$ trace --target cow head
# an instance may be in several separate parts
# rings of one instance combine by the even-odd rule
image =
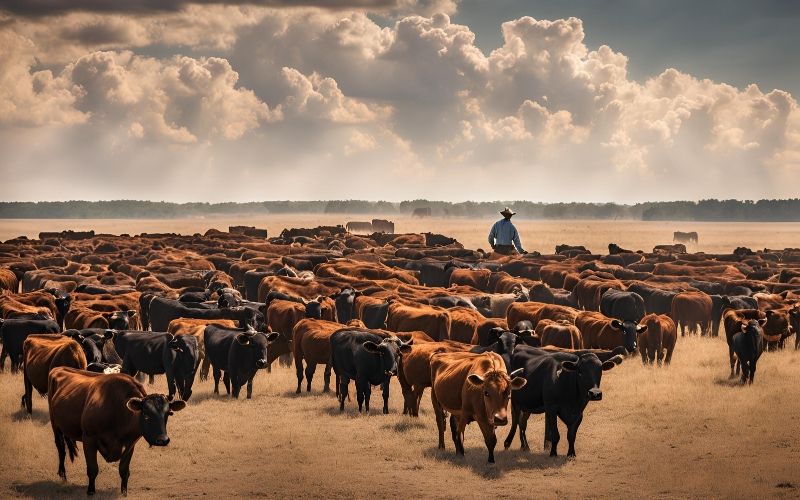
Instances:
[[[179,397],[184,401],[188,401],[192,393],[192,386],[193,382],[199,362],[199,352],[198,339],[192,335],[183,335],[175,337],[171,334],[168,334],[167,348],[172,352],[172,370]]]
[[[229,308],[239,306],[242,298],[241,295],[237,290],[230,288],[222,288],[217,291],[218,297],[217,303],[219,308]]]
[[[797,303],[788,311],[791,325],[790,327],[794,330],[794,333],[800,336],[800,303]]]
[[[57,292],[55,295],[55,303],[58,314],[60,318],[64,318],[67,312],[69,311],[72,300],[72,298],[69,293]]]
[[[68,330],[63,333],[64,336],[68,336],[80,345],[86,357],[87,364],[102,362],[102,353],[96,342],[87,336],[88,337],[84,337],[79,330]]]
[[[578,387],[578,393],[583,401],[600,401],[602,398],[602,392],[600,386],[603,371],[609,370],[622,363],[623,359],[619,354],[602,363],[596,355],[592,353],[588,353],[578,357],[578,361],[562,361],[558,375],[560,377],[574,377]]]
[[[414,340],[412,339],[405,343],[401,340],[395,337],[390,337],[383,340],[379,343],[368,341],[364,342],[363,347],[365,351],[380,358],[381,370],[385,376],[390,377],[397,374],[398,368],[398,361],[401,353],[409,353]]]
[[[629,353],[634,353],[637,348],[637,338],[639,333],[643,332],[647,327],[643,325],[639,325],[635,322],[629,321],[620,321],[614,318],[611,322],[612,328],[621,332],[623,339],[623,345]]]
[[[116,311],[112,313],[104,313],[103,316],[107,321],[110,329],[117,330],[126,330],[130,329],[130,320],[137,316],[137,312],[132,310],[125,311]]]
[[[150,394],[143,398],[135,397],[128,399],[125,406],[132,412],[138,415],[140,432],[150,446],[167,446],[170,440],[167,434],[167,422],[170,415],[185,408],[186,402],[179,400],[169,401],[166,395],[159,394]]]
[[[269,366],[268,346],[278,340],[281,336],[281,334],[274,332],[265,333],[261,332],[257,332],[251,329],[245,332],[237,334],[235,339],[240,345],[252,350],[255,360],[255,369],[263,369]]]
[[[507,409],[508,403],[512,390],[522,389],[528,381],[522,377],[523,369],[521,368],[509,374],[502,370],[492,370],[481,375],[473,373],[468,376],[468,382],[481,391],[485,412],[487,420],[495,426],[505,426],[508,422]]]
[[[352,288],[348,287],[341,290],[341,291],[330,296],[335,302],[337,317],[338,322],[345,324],[353,319],[354,303],[355,297],[359,296],[361,293]]]
[[[121,365],[117,364],[111,364],[103,362],[94,362],[88,364],[86,370],[91,372],[107,374],[121,373]]]
[[[322,305],[321,303],[323,299],[322,297],[318,297],[317,299],[309,301],[304,300],[303,302],[305,306],[305,318],[317,319],[321,319],[322,313]]]

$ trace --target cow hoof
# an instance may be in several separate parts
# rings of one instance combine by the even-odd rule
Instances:
[[[295,394],[299,394],[301,393],[301,389],[299,388],[298,388],[295,393]]]
[[[504,442],[504,449],[507,450],[508,450],[512,443],[510,442]]]
[[[87,495],[90,496],[94,495],[95,494],[95,490],[93,489],[88,489],[87,491]]]

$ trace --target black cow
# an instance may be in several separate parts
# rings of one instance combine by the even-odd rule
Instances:
[[[214,393],[219,395],[219,382],[224,373],[223,381],[227,394],[232,394],[234,398],[239,398],[241,387],[247,384],[247,399],[252,398],[253,379],[257,370],[267,368],[272,361],[269,357],[268,346],[280,337],[280,333],[272,332],[267,334],[249,329],[232,329],[222,328],[211,325],[204,329],[204,340],[205,354],[213,368],[214,386]]]
[[[388,315],[389,306],[392,302],[391,299],[379,305],[365,305],[362,311],[362,321],[368,329],[385,329]]]
[[[63,332],[63,335],[71,338],[80,344],[84,352],[86,358],[87,364],[95,363],[99,363],[103,361],[103,354],[100,345],[92,337],[92,333],[88,331],[85,335],[81,330],[70,329]]]
[[[2,352],[0,352],[0,372],[4,370],[6,357],[10,358],[11,372],[16,373],[21,366],[23,353],[23,344],[28,335],[33,334],[38,334],[59,333],[61,329],[58,323],[49,318],[49,316],[38,314],[32,314],[28,317],[0,319],[0,336],[3,342]]]
[[[227,287],[219,289],[216,293],[218,294],[217,307],[221,309],[226,308],[231,308],[239,306],[243,301],[241,294],[237,290]]]
[[[359,412],[364,408],[368,414],[371,391],[371,386],[381,385],[384,400],[383,413],[388,414],[389,385],[391,377],[397,373],[400,354],[410,352],[413,339],[405,343],[395,337],[383,338],[375,334],[362,330],[353,330],[346,329],[335,332],[330,338],[331,348],[331,363],[336,376],[339,395],[340,411],[344,411],[344,403],[348,396],[349,383],[351,379],[355,381]]]
[[[192,393],[192,386],[199,363],[199,352],[198,339],[192,335],[183,335],[176,337],[169,334],[167,342],[162,351],[162,359],[166,375],[170,400],[172,399],[177,389],[178,397],[184,401],[188,401]]]
[[[743,296],[709,295],[712,301],[712,310],[711,314],[712,320],[711,335],[715,337],[719,335],[719,328],[723,312],[727,309],[734,309],[738,310],[751,309],[759,309],[757,300],[753,297]]]
[[[166,331],[170,322],[174,319],[181,318],[204,319],[228,319],[238,321],[240,327],[252,326],[258,330],[263,322],[263,316],[260,312],[247,307],[217,308],[210,309],[187,307],[201,304],[184,304],[175,300],[158,297],[153,297],[149,304],[149,321],[152,331]]]
[[[584,410],[589,401],[598,401],[602,399],[600,387],[602,372],[611,369],[623,361],[620,355],[603,362],[593,353],[578,355],[567,353],[550,353],[541,349],[524,346],[518,346],[512,358],[512,366],[514,370],[522,368],[527,382],[526,386],[519,390],[512,392],[512,425],[504,443],[506,449],[511,445],[518,425],[520,429],[520,440],[522,449],[529,449],[526,434],[527,420],[530,413],[545,414],[545,448],[551,443],[550,456],[557,456],[557,448],[560,437],[557,427],[557,417],[568,427],[568,457],[575,457],[575,441],[578,429],[582,421]]]
[[[484,338],[478,337],[479,345],[470,349],[470,352],[477,353],[494,352],[498,354],[503,358],[507,372],[511,372],[511,364],[512,356],[516,346],[521,343],[524,343],[531,346],[539,347],[539,339],[531,335],[532,330],[522,330],[516,333],[497,327],[490,329],[488,335]]]
[[[477,310],[476,306],[470,301],[458,296],[441,296],[437,297],[433,297],[427,300],[428,304],[448,309],[455,307],[463,307],[475,310]]]
[[[764,350],[764,340],[762,327],[766,323],[766,319],[759,320],[749,320],[742,325],[741,330],[733,335],[731,341],[731,346],[736,356],[736,375],[741,368],[741,384],[753,383],[757,362]]]
[[[608,317],[619,319],[621,321],[628,321],[639,322],[645,315],[645,307],[643,298],[638,294],[634,292],[609,289],[601,296],[600,312]]]
[[[210,299],[211,293],[210,289],[202,292],[197,291],[187,292],[181,294],[178,300],[184,304],[193,303],[201,303],[206,301]]]

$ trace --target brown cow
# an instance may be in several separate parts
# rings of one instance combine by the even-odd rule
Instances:
[[[677,328],[673,320],[667,315],[648,314],[640,321],[640,325],[645,327],[639,331],[638,342],[643,364],[652,363],[657,359],[657,363],[660,367],[663,361],[666,365],[670,364],[672,355],[677,339]]]
[[[712,300],[708,295],[702,292],[689,292],[680,292],[672,299],[671,313],[671,317],[681,331],[681,336],[685,336],[685,331],[688,327],[690,335],[696,333],[698,326],[701,335],[706,335],[709,333],[712,320]]]
[[[436,341],[445,340],[450,338],[451,318],[446,309],[435,306],[424,306],[414,307],[395,302],[389,305],[387,320],[387,329],[394,332],[409,331],[423,331]]]
[[[440,342],[414,343],[410,352],[401,356],[398,373],[398,380],[402,389],[404,400],[404,413],[417,417],[422,396],[426,387],[431,387],[431,372],[430,361],[433,354],[441,352],[456,352],[467,351],[473,346],[463,343],[450,340]]]
[[[292,333],[292,345],[297,378],[298,379],[296,393],[300,394],[303,377],[303,360],[306,360],[305,374],[307,382],[307,392],[310,392],[312,380],[316,369],[316,365],[325,364],[323,392],[330,392],[331,356],[330,335],[345,327],[341,323],[324,320],[307,318],[299,321],[295,326]]]
[[[274,352],[281,351],[283,355],[279,358],[281,364],[287,366],[291,365],[291,357],[284,355],[292,352],[291,342],[293,329],[298,322],[305,318],[323,319],[329,321],[336,322],[335,302],[328,297],[320,297],[316,300],[303,303],[284,300],[273,300],[269,305],[266,316],[269,330],[282,335],[271,347]]]
[[[531,302],[523,302],[519,303],[514,303],[508,308],[506,320],[508,325],[516,325],[521,321],[530,321],[534,329],[540,320],[547,319],[558,321],[563,320],[574,323],[579,311],[568,306],[564,306],[553,304],[547,304]]]
[[[489,269],[463,269],[459,268],[452,271],[449,281],[449,286],[460,285],[465,285],[485,292],[488,291],[488,287],[489,279],[492,273]]]
[[[170,321],[167,331],[175,336],[186,335],[190,335],[197,338],[199,357],[201,364],[200,375],[199,373],[200,380],[207,380],[210,367],[210,361],[205,357],[204,333],[206,326],[213,325],[222,328],[234,329],[238,326],[236,321],[232,320],[219,319],[215,320],[187,318],[178,318]]]
[[[166,431],[167,419],[172,412],[182,410],[187,405],[181,400],[169,401],[165,394],[146,394],[144,387],[127,374],[101,374],[63,367],[57,367],[50,371],[48,389],[50,420],[59,457],[58,475],[66,481],[65,458],[68,450],[70,458],[73,462],[77,452],[76,441],[82,441],[89,480],[87,495],[95,494],[95,480],[98,473],[97,452],[109,463],[119,461],[119,472],[121,479],[121,494],[127,494],[127,485],[130,474],[130,463],[136,442],[142,437],[152,446],[166,446],[170,441]]]
[[[7,290],[14,293],[18,291],[19,286],[19,282],[15,274],[11,270],[4,268],[0,268],[0,290]]]
[[[583,345],[581,333],[578,329],[572,322],[564,320],[552,321],[554,320],[541,320],[535,330],[540,339],[542,346],[553,346],[571,349],[579,349]]]
[[[574,322],[582,335],[584,349],[613,349],[617,347],[623,347],[631,354],[637,350],[637,336],[645,327],[629,321],[622,322],[616,319],[609,318],[598,312],[586,311],[579,314]]]
[[[512,390],[523,388],[527,381],[518,375],[523,369],[507,374],[502,356],[492,352],[480,354],[464,352],[436,353],[431,358],[431,379],[432,383],[431,400],[435,412],[439,436],[438,448],[444,450],[445,412],[450,413],[450,425],[457,454],[464,454],[463,438],[466,427],[471,421],[476,421],[481,429],[488,452],[488,463],[494,463],[494,449],[496,445],[495,427],[508,424],[507,409]]]
[[[449,339],[464,343],[470,343],[477,334],[478,328],[487,320],[480,313],[473,309],[458,306],[448,309],[448,313],[451,319],[450,332]]]
[[[28,413],[32,413],[32,392],[34,388],[42,395],[46,394],[48,389],[48,374],[53,368],[61,366],[78,368],[83,370],[88,366],[84,351],[78,342],[68,337],[58,334],[34,334],[28,336],[23,345],[23,374],[25,391],[21,401]]]

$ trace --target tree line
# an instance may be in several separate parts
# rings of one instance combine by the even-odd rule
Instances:
[[[293,213],[327,213],[361,215],[410,215],[418,208],[430,208],[433,217],[494,217],[502,207],[509,206],[522,218],[541,219],[670,220],[719,221],[800,221],[800,199],[768,200],[718,200],[651,202],[628,205],[612,203],[542,203],[527,201],[461,202],[448,202],[419,199],[399,202],[355,200],[305,201],[272,201],[237,203],[179,203],[130,200],[36,202],[0,202],[0,218],[39,218],[160,219],[217,216],[282,214]]]

